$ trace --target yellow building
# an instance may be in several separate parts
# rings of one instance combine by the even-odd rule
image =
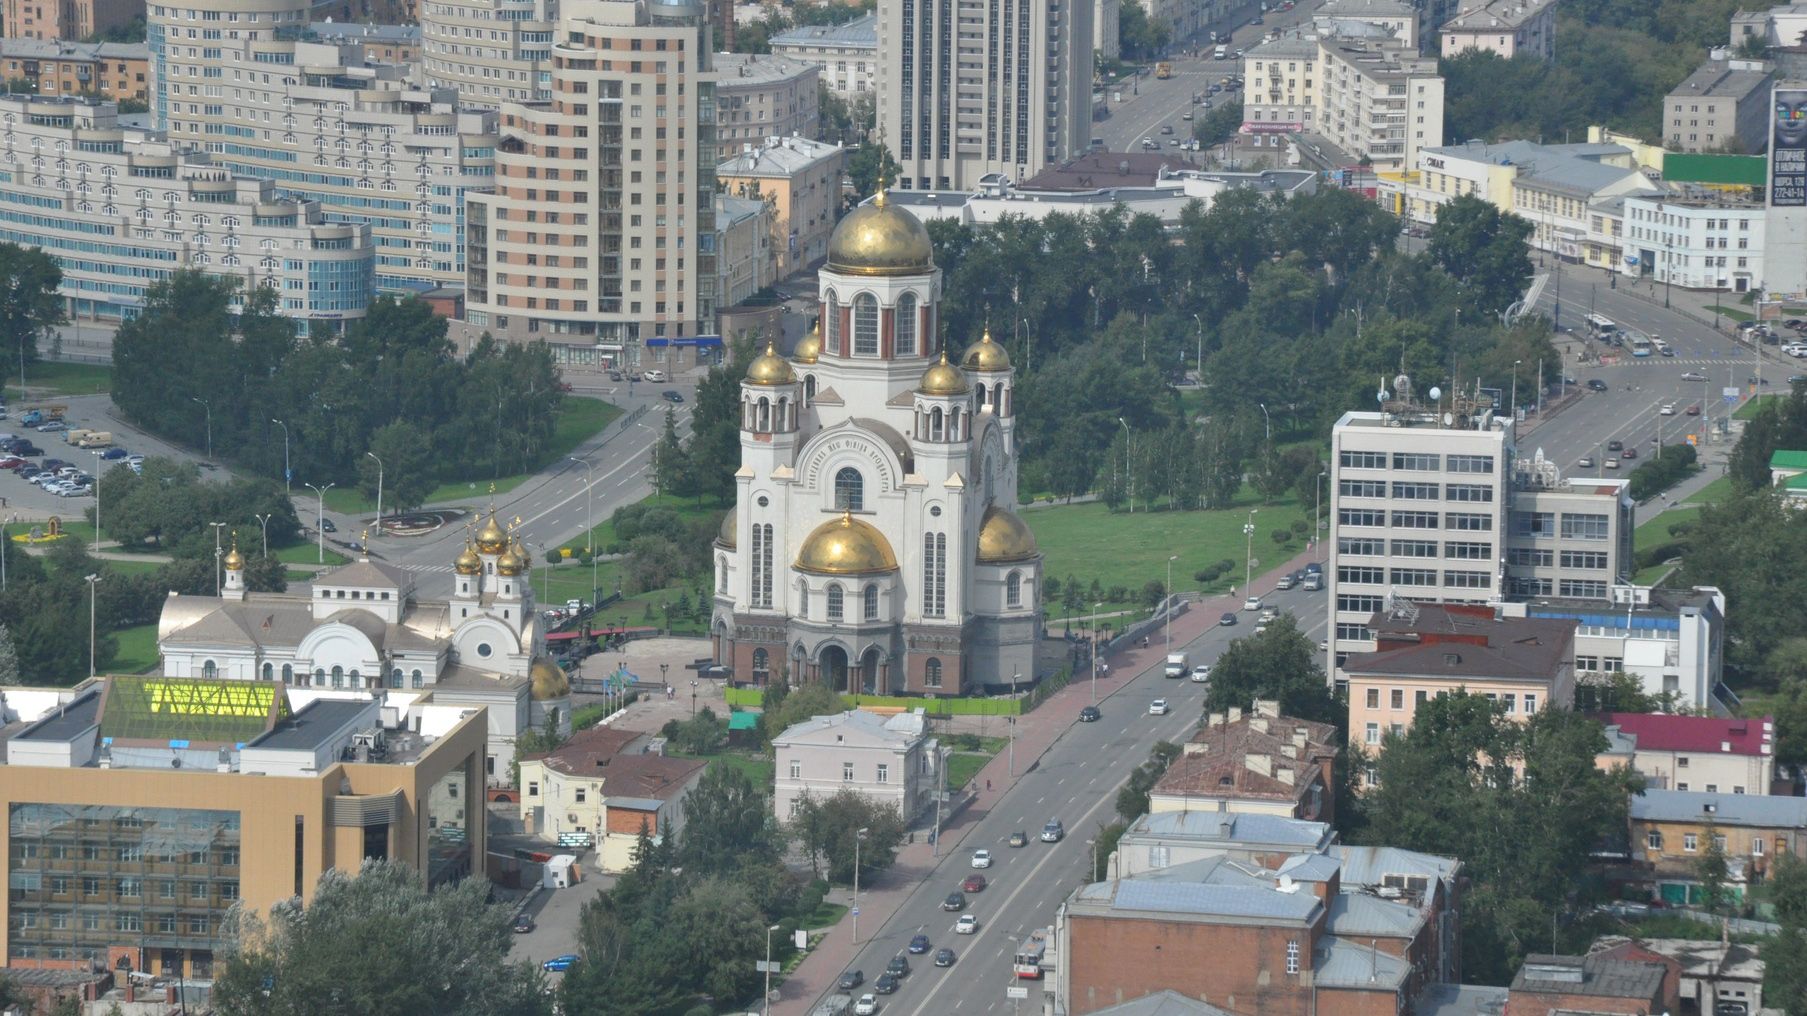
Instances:
[[[742,152],[719,163],[717,173],[721,193],[768,201],[773,208],[772,227],[777,278],[787,278],[825,257],[840,205],[840,187],[844,150],[840,147],[793,136],[767,138],[763,143],[745,145]]]
[[[1698,900],[1698,861],[1711,845],[1708,836],[1715,837],[1726,858],[1731,888],[1741,894],[1744,885],[1764,880],[1778,854],[1799,853],[1807,846],[1807,799],[1799,797],[1658,790],[1646,790],[1630,798],[1629,819],[1632,857],[1649,867],[1661,898],[1674,904]]]
[[[0,926],[7,966],[12,968],[123,969],[210,979],[228,911],[238,901],[259,912],[289,898],[309,899],[327,869],[356,870],[366,858],[392,858],[414,865],[427,886],[463,879],[481,866],[486,846],[482,795],[486,721],[483,708],[415,707],[386,728],[382,700],[290,689],[273,682],[113,676],[84,683],[39,716],[18,716],[30,696],[1,690],[10,724],[0,788],[8,813],[4,842],[10,888]]]
[[[702,778],[706,762],[646,753],[637,732],[598,727],[578,733],[554,751],[525,758],[520,761],[521,813],[529,831],[569,846],[593,846],[602,872],[620,872],[631,868],[641,829],[656,840],[680,833],[684,819],[684,798]]]

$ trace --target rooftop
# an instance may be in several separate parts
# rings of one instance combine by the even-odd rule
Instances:
[[[1764,965],[1757,946],[1738,943],[1723,943],[1718,940],[1628,938],[1623,936],[1604,936],[1593,943],[1589,953],[1609,952],[1616,954],[1627,947],[1642,949],[1678,961],[1683,977],[1707,977],[1719,980],[1739,980],[1761,982],[1764,976]]]
[[[548,752],[524,755],[523,760],[541,760],[549,767],[570,775],[589,774],[600,775],[601,768],[645,735],[638,732],[623,730],[608,726],[595,726],[572,735],[565,743]]]
[[[1725,794],[1690,791],[1646,790],[1630,798],[1630,817],[1633,821],[1706,823],[1709,819],[1718,825],[1774,829],[1807,829],[1807,798],[1749,794]]]
[[[1194,1000],[1170,990],[1163,990],[1159,992],[1102,1009],[1092,1011],[1092,1016],[1233,1016],[1229,1012],[1205,1002]]]
[[[1375,613],[1371,621],[1379,651],[1350,655],[1343,668],[1352,676],[1383,675],[1459,679],[1465,678],[1526,681],[1550,681],[1572,660],[1575,622],[1567,619],[1496,617],[1489,608],[1465,608],[1454,605],[1425,603]]]
[[[286,687],[275,682],[115,676],[107,679],[100,719],[100,736],[107,741],[190,742],[217,745],[241,745],[257,740],[290,716]]]
[[[713,55],[713,68],[718,78],[716,86],[718,92],[725,89],[731,91],[738,87],[777,83],[819,74],[820,66],[774,55],[732,52],[723,52]]]
[[[1702,98],[1728,98],[1742,100],[1760,91],[1767,93],[1772,77],[1771,71],[1761,61],[1739,60],[1716,60],[1708,59],[1670,93],[1669,99]]]
[[[855,709],[836,714],[817,716],[794,724],[779,735],[773,742],[820,741],[831,733],[843,730],[860,733],[869,739],[891,743],[894,747],[905,747],[923,737],[923,721],[921,716],[903,713],[888,717],[863,710]]]
[[[1336,988],[1354,988],[1372,990],[1383,988],[1397,990],[1403,985],[1411,968],[1407,962],[1371,945],[1348,940],[1335,935],[1324,935],[1319,940],[1315,951],[1312,984],[1317,987]]]
[[[1503,987],[1460,985],[1445,983],[1434,983],[1428,986],[1418,1000],[1415,1011],[1418,1016],[1503,1016],[1508,998],[1508,989]]]
[[[1335,756],[1334,732],[1329,725],[1274,715],[1271,703],[1257,703],[1270,711],[1240,716],[1240,711],[1212,714],[1185,747],[1185,754],[1174,760],[1152,790],[1156,795],[1218,797],[1296,801],[1308,796],[1325,761]]]
[[[310,750],[369,710],[369,702],[362,700],[328,699],[315,699],[290,716],[286,716],[279,720],[268,730],[248,743],[253,747],[280,750]]]
[[[417,25],[386,25],[328,21],[310,23],[307,30],[309,34],[323,41],[361,42],[366,41],[377,41],[399,43],[420,42],[422,29]]]
[[[103,58],[149,60],[148,44],[108,42],[101,43],[17,38],[0,38],[0,56],[27,59],[94,60]]]
[[[1584,957],[1532,954],[1527,956],[1509,988],[1512,993],[1552,994],[1632,999],[1654,999],[1660,997],[1666,970],[1661,964],[1618,960],[1595,956]]]
[[[774,47],[793,45],[851,48],[877,48],[877,16],[874,12],[839,25],[815,25],[789,29],[771,37],[769,43]]]
[[[1320,900],[1308,890],[1296,885],[1285,891],[1274,885],[1252,884],[1234,885],[1186,881],[1171,876],[1178,869],[1167,869],[1161,877],[1131,878],[1091,884],[1081,889],[1074,899],[1075,904],[1121,914],[1177,914],[1203,919],[1226,918],[1231,920],[1282,921],[1309,923],[1320,909]]]
[[[1388,876],[1422,877],[1448,883],[1453,880],[1460,869],[1460,860],[1394,847],[1335,844],[1328,852],[1342,864],[1341,880],[1345,890],[1358,886],[1383,886]]]
[[[1464,6],[1462,10],[1443,24],[1442,31],[1489,31],[1504,28],[1515,28],[1536,17],[1553,4],[1556,0],[1484,0],[1484,2]]]
[[[1080,156],[1060,165],[1046,168],[1023,182],[1020,189],[1052,191],[1085,191],[1115,187],[1149,187],[1161,180],[1167,171],[1195,167],[1179,153],[1139,152],[1125,153],[1095,152]]]
[[[1143,815],[1125,831],[1124,838],[1147,837],[1174,840],[1190,840],[1232,843],[1242,846],[1276,847],[1288,850],[1316,850],[1325,848],[1336,839],[1334,830],[1325,823],[1262,814],[1207,811],[1163,811]]]
[[[1773,470],[1800,470],[1807,471],[1807,451],[1789,450],[1778,450],[1773,452],[1768,466]]]
[[[1418,13],[1415,7],[1400,0],[1327,0],[1313,16],[1326,18],[1333,17],[1383,17],[1416,18]]]
[[[725,176],[760,176],[785,177],[819,163],[825,159],[839,157],[843,151],[840,147],[796,136],[770,137],[759,143],[745,143],[739,152],[721,159],[718,164],[718,174]]]
[[[1773,717],[1729,718],[1681,715],[1629,713],[1611,713],[1604,718],[1607,725],[1635,738],[1638,749],[1769,756],[1774,752],[1775,728]]]

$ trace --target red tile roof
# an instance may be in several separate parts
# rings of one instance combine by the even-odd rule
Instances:
[[[1658,714],[1612,713],[1605,718],[1606,724],[1618,726],[1623,733],[1635,735],[1639,749],[1722,753],[1722,745],[1730,745],[1727,754],[1768,755],[1774,751],[1774,725],[1772,717],[1722,719],[1709,717]]]

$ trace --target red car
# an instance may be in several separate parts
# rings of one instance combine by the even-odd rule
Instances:
[[[983,891],[987,885],[987,881],[983,875],[977,874],[971,874],[964,880],[961,887],[964,893],[977,893]]]
[[[1693,404],[1686,409],[1685,414],[1691,416],[1698,416],[1701,410],[1699,404]]]
[[[1624,460],[1637,459],[1638,455],[1636,448],[1628,447],[1622,451],[1621,456]]]
[[[27,460],[17,456],[11,455],[0,457],[0,469],[14,469],[25,464]]]

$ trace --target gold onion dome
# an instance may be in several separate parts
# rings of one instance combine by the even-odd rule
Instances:
[[[1009,370],[1011,366],[1009,354],[1003,346],[993,341],[987,327],[983,332],[980,340],[968,347],[961,359],[961,364],[964,369],[973,371],[998,372]]]
[[[238,549],[234,533],[231,547],[223,560],[223,565],[226,570],[233,571],[242,571],[245,566],[245,560]]]
[[[507,534],[497,522],[493,507],[489,516],[476,535],[476,547],[483,554],[499,554],[506,548],[508,541]]]
[[[726,548],[733,549],[737,546],[737,508],[730,508],[725,515],[720,525],[717,536],[717,541]]]
[[[463,549],[455,559],[454,566],[456,573],[468,576],[480,574],[482,567],[482,562],[468,538]]]
[[[950,396],[964,394],[970,391],[970,386],[963,372],[948,361],[944,348],[938,362],[927,369],[922,376],[918,389],[922,394],[934,396]]]
[[[777,354],[773,345],[768,341],[765,351],[754,359],[749,365],[745,377],[746,384],[773,386],[795,383],[796,378],[790,362]]]
[[[795,362],[806,365],[812,365],[817,363],[822,349],[822,337],[820,319],[812,328],[799,342],[794,349],[792,358]]]
[[[922,274],[933,269],[932,246],[929,235],[921,221],[908,211],[890,204],[882,186],[873,200],[854,209],[836,227],[829,242],[826,266],[830,271],[856,275],[879,276]]]
[[[535,659],[530,668],[531,696],[534,701],[544,701],[567,697],[570,692],[569,680],[565,671],[557,663],[545,658]]]
[[[515,554],[521,561],[523,572],[531,567],[533,558],[525,544],[517,537],[513,539],[512,549]]]
[[[518,576],[525,570],[526,566],[522,559],[515,551],[513,547],[508,547],[503,550],[496,563],[496,570],[499,575],[506,576]]]
[[[986,510],[982,519],[979,535],[977,560],[982,563],[1004,563],[1024,561],[1035,557],[1039,552],[1033,533],[1015,513],[994,505]]]
[[[867,522],[853,518],[850,512],[841,517],[824,523],[816,528],[804,541],[795,564],[797,570],[824,575],[853,575],[897,571],[898,565],[892,550],[882,533]]]

